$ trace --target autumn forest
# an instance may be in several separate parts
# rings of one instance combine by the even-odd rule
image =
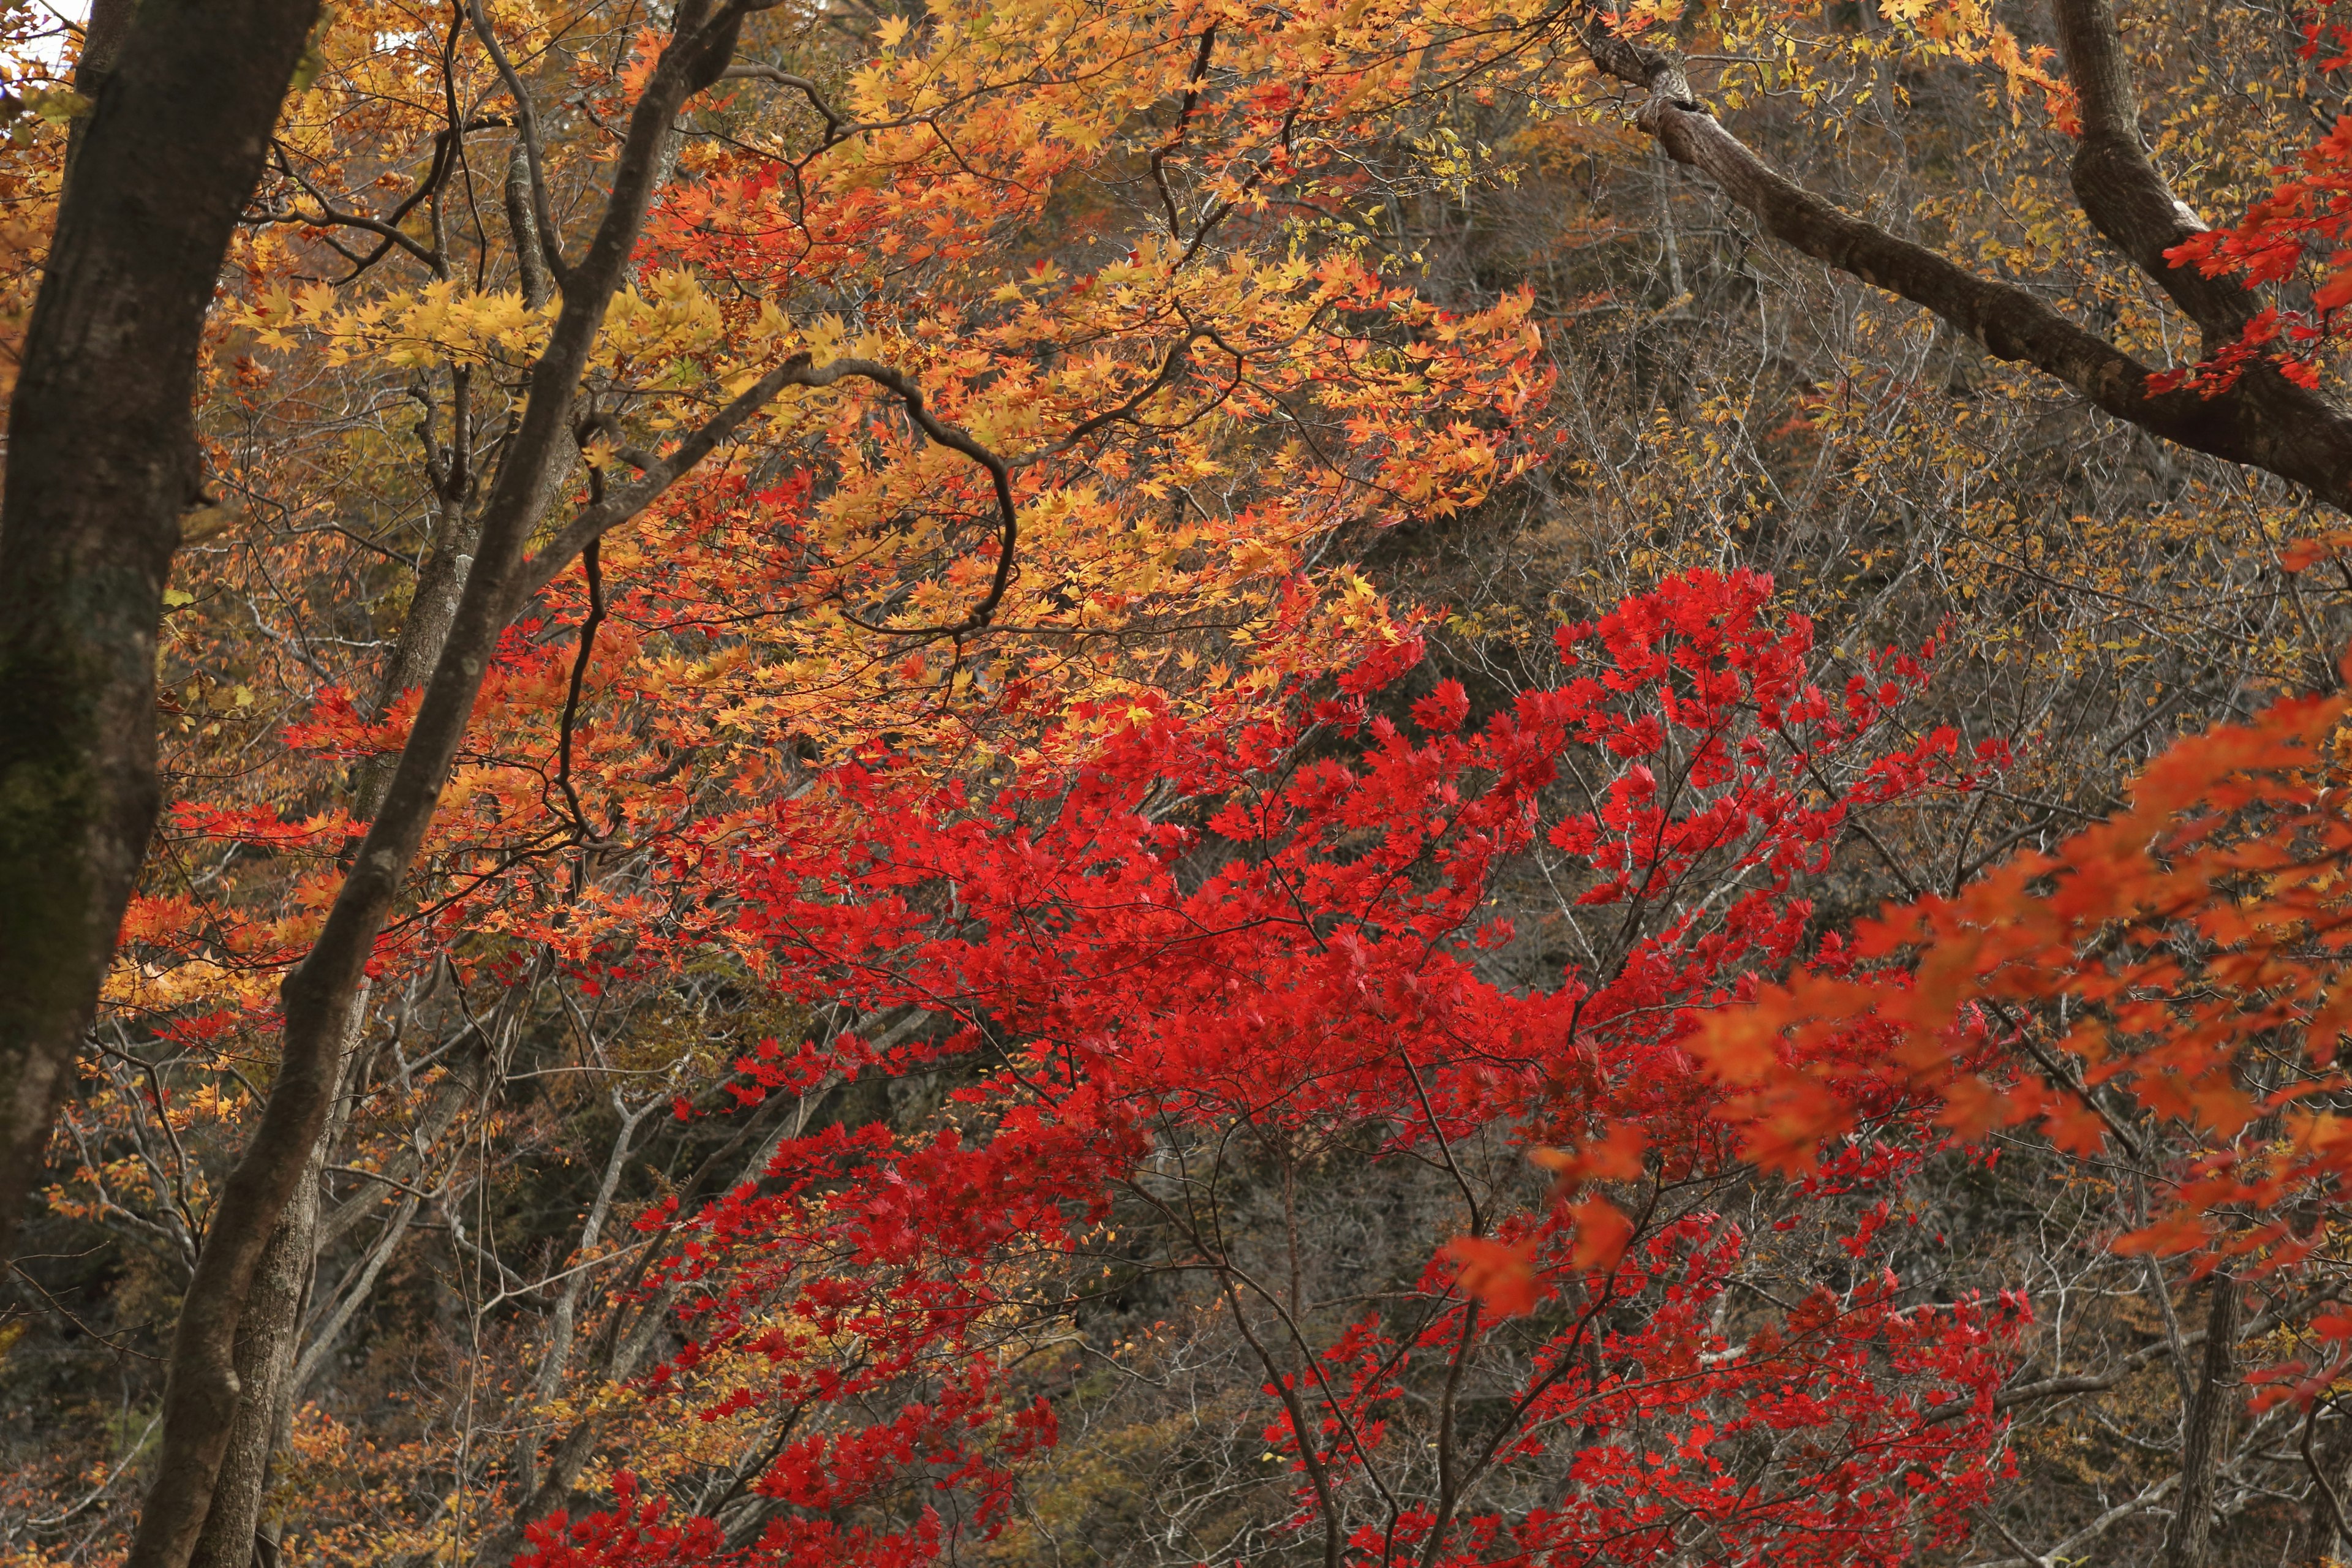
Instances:
[[[4,0],[0,58],[0,1568],[2245,1568],[2352,1563],[2352,14],[2320,0]]]

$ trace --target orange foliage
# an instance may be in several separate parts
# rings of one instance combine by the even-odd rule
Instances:
[[[1855,1124],[1860,1090],[1890,1084],[1941,1098],[1944,1122],[1969,1138],[2003,1127],[2035,1125],[2059,1148],[2088,1160],[2120,1140],[2138,1152],[2160,1135],[2184,1143],[2165,1199],[2148,1223],[2116,1242],[2124,1251],[2205,1252],[2204,1265],[2280,1271],[2330,1244],[2352,1166],[2352,1121],[2333,1106],[2348,1081],[2338,1060],[2352,1013],[2352,817],[2345,810],[2352,771],[2352,699],[2338,693],[2282,699],[2247,724],[2221,726],[2178,742],[2138,777],[2127,808],[2044,853],[2022,853],[1951,896],[1923,896],[1857,926],[1852,944],[1832,941],[1821,959],[1701,1022],[1691,1048],[1718,1078],[1747,1091],[1726,1114],[1744,1127],[1749,1155],[1782,1171],[1807,1168],[1825,1143]],[[1807,1046],[1850,1035],[1876,1043],[1875,1067],[1849,1056],[1828,1067]]]

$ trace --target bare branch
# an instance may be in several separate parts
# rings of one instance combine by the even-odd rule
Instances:
[[[763,80],[801,92],[826,124],[826,132],[819,150],[835,145],[855,132],[857,127],[839,115],[824,99],[815,81],[761,62],[739,62],[719,72],[719,80],[742,79]]]

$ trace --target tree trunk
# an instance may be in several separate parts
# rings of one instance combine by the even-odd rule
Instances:
[[[234,1362],[241,1388],[236,1415],[205,1521],[191,1558],[192,1568],[249,1568],[256,1555],[255,1540],[275,1444],[276,1408],[291,1382],[291,1360],[310,1273],[317,1213],[315,1180],[310,1180],[289,1203],[256,1269],[241,1321]]]
[[[2235,1278],[2218,1271],[2209,1279],[2210,1310],[2199,1379],[2186,1417],[2179,1503],[2164,1556],[2164,1568],[2206,1568],[2212,1560],[2212,1540],[2219,1465],[2227,1444],[2238,1394],[2234,1358],[2241,1292]]]
[[[2315,1452],[2306,1446],[2313,1480],[2305,1545],[2296,1560],[2305,1568],[2327,1568],[2352,1561],[2352,1535],[2347,1535],[2345,1510],[2352,1506],[2352,1426],[2342,1421],[2333,1423]]]
[[[180,518],[199,494],[198,452],[191,408],[203,324],[234,223],[259,177],[274,118],[317,14],[317,0],[257,0],[235,6],[146,0],[131,20],[111,71],[92,71],[97,103],[79,138],[10,411],[5,488],[0,498],[0,1206],[2,1253],[38,1179],[52,1121],[94,1007],[159,805],[153,737],[157,627]]]
[[[610,200],[583,258],[560,273],[564,302],[531,374],[531,392],[482,512],[478,550],[408,740],[313,946],[283,983],[282,1058],[263,1114],[222,1191],[178,1320],[167,1363],[160,1451],[125,1568],[185,1568],[205,1523],[235,1420],[240,1384],[234,1360],[249,1283],[280,1215],[299,1186],[333,1099],[334,1070],[367,963],[427,832],[502,632],[530,590],[525,558],[551,469],[570,436],[571,410],[614,291],[619,285],[656,189],[656,169],[671,121],[689,95],[716,79],[731,54],[742,10],[690,0],[679,7],[674,37],[649,77],[612,169]],[[694,461],[735,426],[715,420],[661,467]],[[779,371],[761,382],[763,402],[788,372]],[[562,549],[569,531],[558,532],[548,550]],[[747,394],[729,407],[740,421]]]
[[[256,1551],[270,1466],[289,1427],[301,1323],[315,1271],[322,1167],[343,1122],[347,1103],[340,1100],[314,1148],[300,1185],[282,1214],[257,1265],[240,1322],[235,1361],[241,1389],[237,1411],[204,1528],[191,1559],[192,1568],[243,1568],[276,1554]],[[357,1008],[343,1053],[346,1064],[357,1042],[361,1015]]]

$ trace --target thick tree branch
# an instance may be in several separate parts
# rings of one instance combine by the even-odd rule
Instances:
[[[1721,125],[1694,97],[1680,62],[1673,55],[1619,37],[1597,12],[1587,11],[1577,24],[1586,52],[1603,71],[1645,94],[1634,120],[1675,161],[1703,173],[1775,238],[1863,281],[1927,308],[2000,359],[2034,365],[2108,414],[2191,449],[2261,468],[2301,485],[2341,510],[2352,510],[2352,416],[2331,401],[2259,366],[2221,395],[2153,390],[2155,370],[2059,313],[2025,288],[1982,278],[1931,250],[1853,216],[1781,175]],[[2154,243],[2145,185],[2101,200],[2132,248]],[[2130,161],[2111,138],[2102,142],[2091,171]]]
[[[110,79],[133,19],[135,0],[92,0],[82,34],[82,47],[73,78],[74,89],[86,98],[96,101]],[[79,116],[70,123],[68,135],[67,167],[68,175],[74,165],[90,117]]]
[[[2110,0],[2053,0],[2053,12],[2069,81],[2076,92],[2083,132],[2069,174],[2077,200],[2094,226],[2203,330],[2206,358],[2235,341],[2258,311],[2257,297],[2231,279],[2207,279],[2195,268],[2174,267],[2164,252],[2208,228],[2158,174],[2140,136],[2136,89]]]

